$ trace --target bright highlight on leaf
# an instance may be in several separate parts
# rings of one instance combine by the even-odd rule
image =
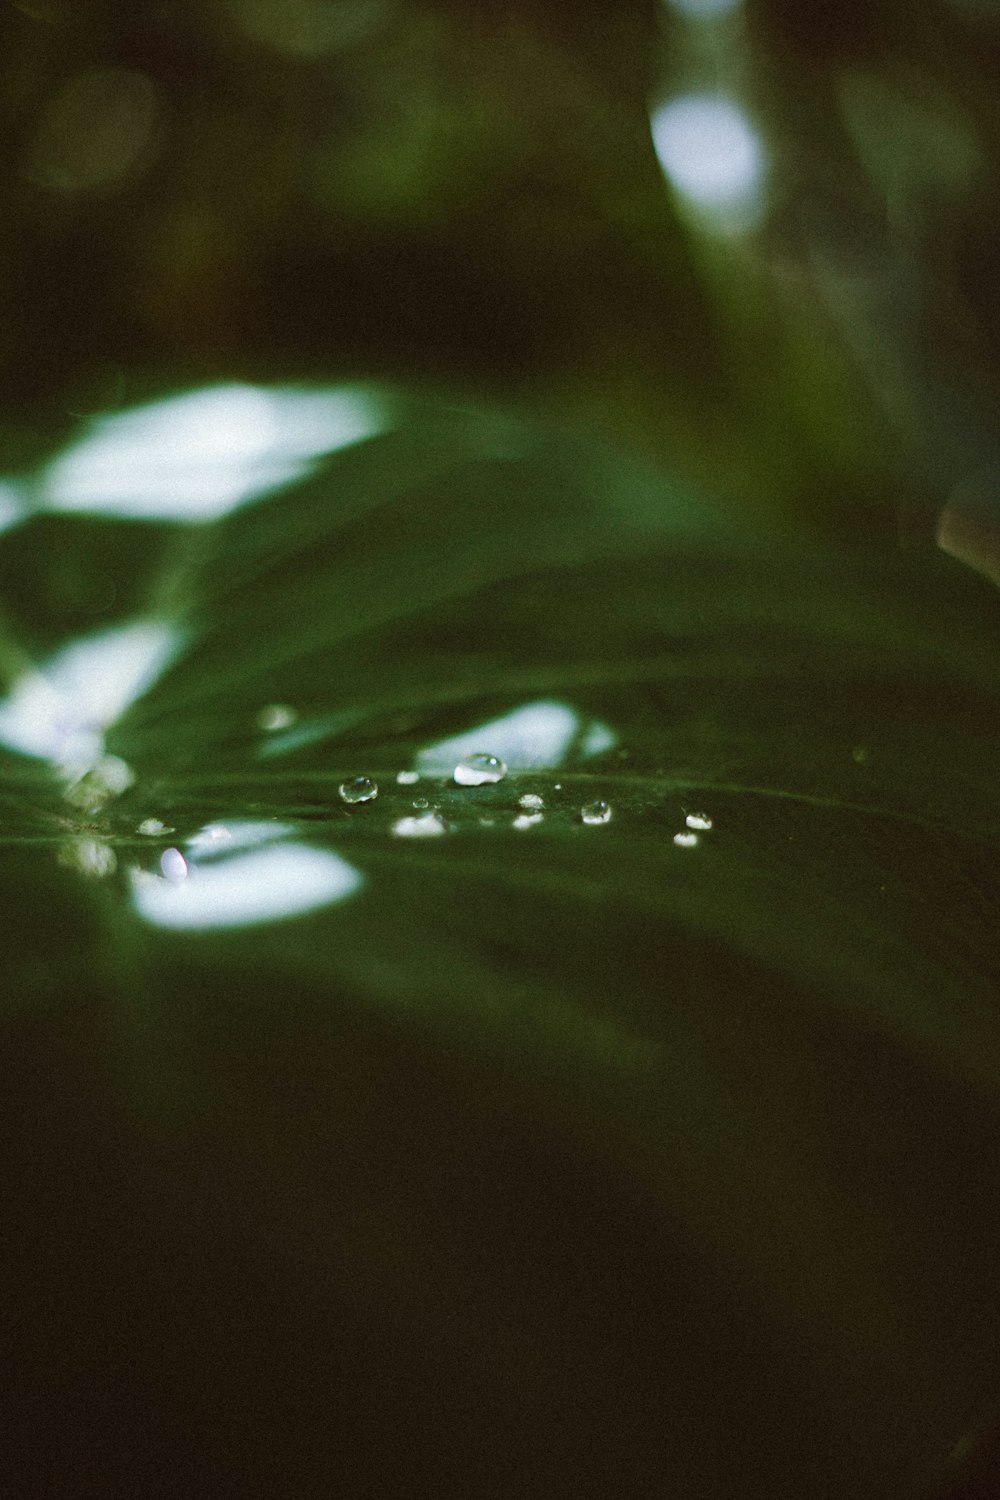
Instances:
[[[450,775],[456,766],[482,753],[484,745],[488,745],[490,754],[511,769],[553,769],[561,765],[577,741],[579,753],[585,758],[613,747],[618,740],[611,729],[597,720],[583,725],[579,714],[567,704],[541,700],[524,705],[503,716],[425,748],[417,756],[418,771],[425,775]]]
[[[677,11],[686,19],[694,21],[710,21],[715,20],[738,9],[742,0],[666,0],[667,4]]]
[[[84,437],[48,467],[41,480],[42,502],[52,509],[151,520],[210,521],[303,477],[317,459],[377,434],[386,426],[384,411],[373,394],[355,388],[304,389],[225,385],[206,388],[98,419]]]
[[[360,889],[365,877],[337,854],[292,842],[237,853],[214,861],[185,860],[178,850],[167,850],[173,857],[161,876],[133,869],[130,873],[132,903],[139,916],[157,927],[194,932],[243,927],[295,917],[342,901]]]
[[[729,99],[711,94],[692,94],[673,99],[656,111],[651,122],[654,147],[662,168],[675,190],[695,208],[725,221],[733,218],[746,223],[760,210],[766,165],[761,141],[743,112]]]
[[[104,731],[161,676],[180,649],[182,638],[177,627],[163,620],[138,621],[70,643],[54,654],[47,663],[19,678],[8,698],[0,703],[0,743],[19,753],[48,760],[67,772],[81,774],[102,757]]]

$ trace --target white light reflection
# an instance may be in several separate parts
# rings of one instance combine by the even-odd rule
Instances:
[[[419,751],[416,760],[418,772],[430,776],[451,774],[456,764],[488,747],[490,753],[502,759],[510,769],[552,769],[562,764],[579,735],[579,753],[586,758],[613,747],[617,739],[611,729],[597,721],[592,721],[581,731],[581,716],[569,705],[552,701],[541,701],[524,705],[503,716]]]
[[[202,863],[217,857],[251,849],[283,839],[294,831],[294,825],[277,821],[233,820],[225,823],[213,823],[205,826],[187,840],[185,846],[193,858]]]
[[[744,114],[732,101],[718,95],[694,94],[672,99],[653,114],[651,125],[654,147],[661,166],[676,191],[695,208],[718,220],[721,226],[748,227],[761,212],[766,162],[760,139]]]
[[[142,620],[65,645],[44,664],[16,680],[9,696],[0,703],[0,743],[19,753],[49,760],[68,774],[82,775],[102,758],[104,731],[161,676],[180,649],[182,637],[176,627],[162,620]]]
[[[200,522],[213,520],[307,474],[316,459],[376,435],[387,425],[382,404],[369,392],[354,388],[304,389],[231,385],[206,388],[97,419],[80,441],[51,463],[40,479],[41,502],[56,510],[142,519]]]
[[[184,843],[183,850],[168,848],[160,858],[160,876],[136,869],[130,872],[133,904],[139,915],[157,926],[191,931],[244,926],[300,915],[346,898],[362,886],[364,876],[336,854],[285,840],[294,830],[291,824],[274,821],[234,820],[206,825]]]
[[[25,512],[23,497],[21,488],[16,484],[6,480],[0,480],[0,534],[14,527],[23,519]]]
[[[667,0],[668,4],[683,15],[687,19],[695,21],[713,21],[739,8],[742,0]]]
[[[187,876],[178,881],[133,869],[130,874],[133,907],[143,919],[161,928],[191,932],[242,927],[300,916],[345,899],[361,888],[364,878],[361,873],[336,854],[293,842],[256,849],[209,863],[187,862]]]

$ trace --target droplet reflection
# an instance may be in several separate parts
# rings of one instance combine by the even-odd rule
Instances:
[[[376,783],[367,777],[359,776],[339,784],[339,795],[342,801],[349,805],[355,805],[368,803],[374,800],[378,794],[378,787]]]
[[[453,777],[456,784],[465,787],[477,787],[483,785],[500,783],[507,775],[507,764],[497,756],[489,753],[476,753],[460,761],[454,768]]]
[[[597,799],[583,806],[580,811],[580,817],[582,822],[587,825],[600,825],[608,823],[612,817],[612,807],[605,799]]]
[[[439,814],[433,811],[428,811],[415,816],[406,816],[396,821],[392,826],[392,833],[398,837],[436,837],[447,833],[447,826]]]
[[[686,814],[685,821],[688,830],[707,831],[712,829],[713,825],[713,821],[711,817],[705,813],[701,812],[695,812]]]

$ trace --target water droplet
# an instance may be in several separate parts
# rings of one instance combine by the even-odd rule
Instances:
[[[340,799],[349,805],[363,804],[374,800],[378,793],[378,785],[369,778],[358,776],[340,784],[339,793]]]
[[[274,732],[289,728],[297,722],[297,712],[289,705],[276,703],[264,706],[257,715],[256,720],[257,727],[262,731],[268,733]]]
[[[447,826],[437,812],[429,811],[416,816],[407,816],[396,821],[392,826],[392,833],[399,837],[435,837],[447,833]]]
[[[413,800],[412,805],[413,808],[419,810],[426,810],[429,806],[429,800],[425,797],[420,797]]]
[[[683,848],[692,848],[697,846],[700,842],[699,835],[694,832],[682,832],[674,835],[673,841],[676,846]]]
[[[869,753],[867,748],[863,746],[855,746],[852,751],[852,758],[856,764],[865,764],[868,759]]]
[[[402,770],[397,775],[396,780],[398,785],[412,785],[418,783],[420,778],[420,773],[413,770]]]
[[[535,826],[543,821],[543,813],[539,812],[533,812],[531,813],[523,813],[514,818],[513,823],[513,827],[518,830],[525,830]]]
[[[505,762],[494,755],[486,753],[477,753],[462,760],[456,765],[453,773],[456,784],[467,787],[476,787],[487,784],[496,784],[503,780],[507,773],[507,766]]]
[[[188,865],[180,851],[174,846],[164,851],[160,859],[160,867],[163,877],[171,883],[176,884],[185,880],[188,875]]]
[[[150,817],[142,820],[138,826],[137,831],[140,835],[155,837],[176,831],[157,818]]]
[[[540,795],[532,793],[525,793],[518,800],[518,805],[522,808],[531,811],[539,810],[544,808],[544,800]]]
[[[605,799],[598,799],[583,806],[580,811],[580,818],[583,823],[589,825],[596,825],[608,823],[612,816],[612,807]]]
[[[713,821],[711,817],[704,813],[699,812],[686,814],[685,822],[688,829],[704,831],[711,830],[713,826]]]

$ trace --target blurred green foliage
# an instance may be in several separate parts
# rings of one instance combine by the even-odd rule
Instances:
[[[988,583],[927,545],[941,506],[976,518],[969,555],[995,547],[999,16],[988,0],[813,7],[756,0],[704,21],[668,5],[479,0],[17,0],[0,22],[5,203],[0,222],[0,473],[16,475],[0,546],[2,712],[24,690],[55,749],[86,721],[88,681],[44,695],[46,662],[68,642],[151,615],[177,637],[177,658],[100,741],[134,779],[101,799],[15,747],[0,751],[0,877],[8,936],[2,1021],[4,1205],[5,1495],[443,1497],[913,1500],[979,1445],[1000,1381],[998,803],[995,774],[1000,600]],[[221,380],[342,380],[385,381],[386,431],[302,469],[287,490],[210,519],[59,513],[33,465],[86,436],[102,413]],[[286,921],[183,934],[143,919],[134,884],[211,820],[278,822],[361,873],[356,897]],[[715,223],[666,180],[649,129],[662,102],[701,89],[738,99],[769,162],[763,207],[751,224]],[[444,777],[397,782],[428,744],[549,699],[612,729],[604,748],[470,792]],[[424,792],[454,835],[427,841],[392,834]],[[379,781],[378,799],[348,808],[336,785],[362,773]],[[267,738],[266,706],[284,705],[301,738]],[[695,807],[715,821],[695,847],[674,840]],[[524,789],[546,802],[538,825],[512,824]],[[614,816],[592,828],[579,809],[600,796]]]
[[[892,529],[896,512],[932,506],[951,485],[993,463],[998,321],[993,245],[1000,184],[995,94],[1000,28],[991,7],[944,0],[922,7],[839,4],[808,13],[778,0],[752,0],[710,23],[665,4],[527,0],[512,5],[404,0],[246,0],[7,3],[0,46],[6,189],[0,246],[3,358],[12,447],[50,441],[69,415],[136,399],[161,380],[348,373],[407,376],[471,398],[481,394],[588,422],[764,519]],[[751,111],[771,163],[766,214],[754,232],[722,240],[679,218],[650,144],[648,116],[654,101],[688,89],[723,89]]]

